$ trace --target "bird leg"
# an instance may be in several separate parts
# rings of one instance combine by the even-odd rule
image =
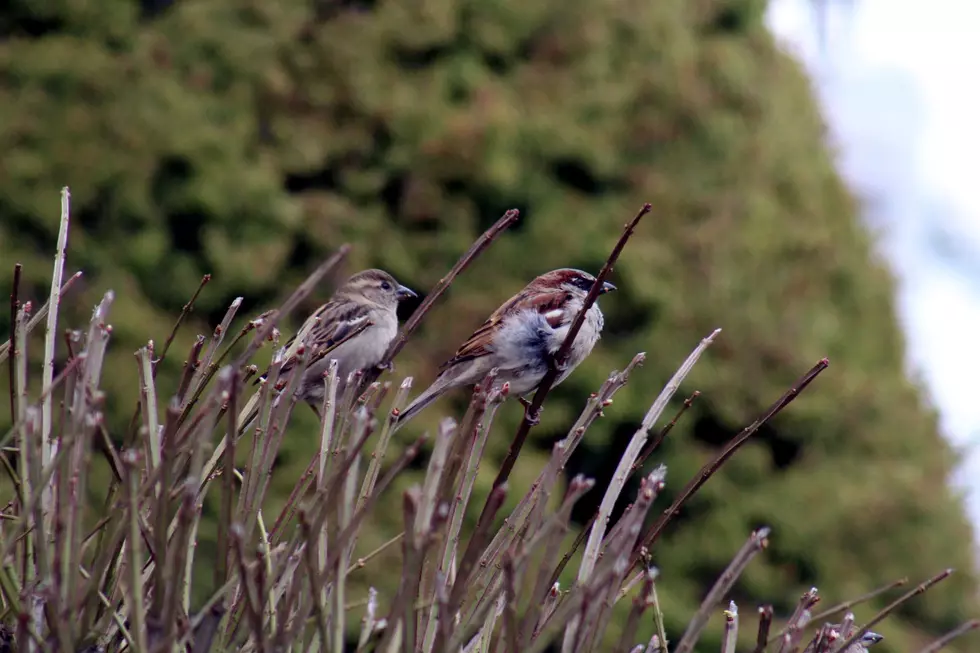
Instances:
[[[377,365],[377,369],[382,372],[389,372],[394,373],[395,369],[395,365],[393,361],[389,361],[386,363],[382,363]]]
[[[554,355],[549,358],[549,365],[554,371],[558,373],[559,377],[563,376],[566,371],[568,370],[569,366],[568,360],[560,361]]]
[[[517,399],[525,407],[525,412],[524,419],[532,426],[537,426],[540,422],[540,417],[541,407],[535,413],[531,413],[532,402],[523,396],[518,396]]]

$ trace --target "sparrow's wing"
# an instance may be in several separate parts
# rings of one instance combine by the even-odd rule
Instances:
[[[339,302],[332,301],[323,305],[312,314],[301,327],[285,344],[285,351],[289,351],[298,337],[302,337],[310,351],[314,352],[314,358],[310,360],[310,364],[316,362],[326,349],[341,341],[369,319],[369,309],[366,305],[349,301]],[[291,353],[284,362],[280,370],[280,376],[284,375],[295,366],[297,358],[295,353]],[[321,352],[319,358],[315,352]]]
[[[531,309],[540,313],[553,328],[558,328],[563,322],[565,298],[565,292],[546,292],[525,289],[504,303],[465,341],[451,358],[441,366],[442,370],[472,359],[489,354],[492,350],[492,344],[503,323],[506,316],[522,310]]]

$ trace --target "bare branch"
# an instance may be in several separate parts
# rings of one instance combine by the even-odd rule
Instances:
[[[811,621],[818,622],[850,609],[857,605],[867,602],[893,589],[906,585],[908,582],[908,578],[904,577],[858,597],[843,602],[813,615]],[[775,641],[784,635],[789,628],[788,624],[781,630],[771,637],[771,641]]]
[[[769,633],[773,618],[773,606],[768,604],[759,607],[759,621],[757,635],[756,646],[753,653],[763,653],[767,646],[769,639]]]
[[[734,601],[730,601],[729,608],[724,614],[726,620],[722,645],[722,653],[735,653],[738,631],[738,612],[737,607]]]
[[[675,648],[673,653],[688,653],[692,651],[713,610],[722,598],[731,588],[754,557],[768,545],[767,539],[770,529],[764,526],[753,533],[705,597],[698,611],[689,623],[687,629]]]
[[[682,505],[695,494],[722,465],[759,429],[788,405],[830,364],[825,357],[808,371],[759,418],[729,442],[717,456],[703,467],[700,471],[684,488],[672,504],[653,525],[643,540],[643,547],[650,549],[662,533],[667,524],[679,511]],[[634,556],[634,567],[639,556],[639,550]]]
[[[366,371],[358,390],[359,393],[378,378],[382,369],[386,368],[404,347],[410,337],[421,323],[423,319],[435,303],[449,287],[458,275],[462,272],[508,228],[519,218],[518,209],[510,209],[478,238],[443,278],[441,278],[406,322],[398,335],[390,345],[384,356],[380,365],[375,368]]]
[[[980,620],[975,619],[967,622],[954,629],[932,643],[928,646],[922,649],[920,653],[936,653],[946,646],[952,641],[970,631],[980,628]]]
[[[907,592],[887,606],[877,614],[865,625],[839,646],[834,651],[846,651],[852,644],[858,640],[875,625],[880,622],[899,607],[916,596],[923,593],[936,584],[947,578],[953,573],[953,569],[946,569]]]

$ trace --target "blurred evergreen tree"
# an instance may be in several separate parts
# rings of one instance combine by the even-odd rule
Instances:
[[[501,301],[546,268],[570,265],[597,271],[624,220],[645,200],[656,207],[614,272],[620,292],[602,299],[608,327],[594,355],[555,394],[511,483],[524,488],[591,391],[640,349],[649,357],[568,470],[597,476],[592,507],[646,407],[697,341],[718,325],[725,329],[679,393],[700,389],[702,397],[654,457],[669,464],[668,489],[676,493],[705,460],[822,355],[832,364],[812,389],[709,482],[654,551],[663,573],[659,591],[672,640],[753,525],[774,527],[771,548],[738,585],[734,597],[744,609],[773,598],[784,616],[804,589],[816,584],[829,605],[905,575],[915,580],[952,565],[960,573],[884,626],[884,652],[903,650],[955,624],[977,607],[972,541],[961,498],[947,484],[957,458],[938,433],[936,416],[903,368],[903,340],[894,316],[893,283],[857,219],[858,207],[838,176],[824,141],[824,126],[801,67],[778,49],[763,23],[765,0],[474,0],[162,1],[8,0],[0,16],[0,261],[25,263],[25,295],[44,301],[57,231],[58,189],[71,185],[74,218],[69,268],[86,270],[84,286],[67,301],[69,319],[79,326],[106,287],[115,289],[114,340],[105,386],[115,390],[107,409],[116,432],[127,425],[135,396],[133,351],[150,336],[160,342],[204,272],[214,275],[195,312],[197,331],[213,329],[233,296],[244,295],[243,318],[269,307],[331,250],[347,240],[356,246],[348,270],[381,265],[417,290],[430,287],[478,233],[510,206],[522,209],[522,221],[453,286],[399,363],[397,375],[413,374],[417,393],[456,346]],[[282,455],[281,493],[286,493],[314,447],[312,433],[292,436]],[[485,492],[520,413],[507,405],[479,480]],[[161,372],[163,389],[171,389],[195,329],[186,329]],[[420,416],[413,428],[434,425],[440,414],[464,408],[465,392]],[[377,524],[377,543],[399,528],[395,514],[390,524]],[[209,555],[212,532],[204,524],[200,555]],[[361,581],[384,585],[384,575],[368,569]],[[698,650],[716,650],[720,625]]]

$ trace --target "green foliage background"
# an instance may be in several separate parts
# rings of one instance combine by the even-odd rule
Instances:
[[[802,590],[817,585],[827,605],[906,575],[915,582],[951,565],[959,573],[883,627],[885,651],[907,651],[977,610],[973,541],[961,501],[946,485],[957,458],[938,433],[935,414],[903,369],[903,341],[895,319],[892,279],[876,255],[824,141],[823,121],[800,65],[779,51],[763,23],[765,0],[319,0],[186,0],[143,7],[131,0],[10,0],[0,11],[0,255],[4,269],[23,261],[27,296],[44,302],[57,231],[58,189],[71,186],[74,219],[68,268],[85,270],[85,281],[66,303],[68,321],[78,327],[107,287],[115,289],[113,349],[106,375],[109,417],[115,433],[127,425],[136,393],[134,350],[149,337],[160,343],[204,272],[214,276],[160,375],[170,392],[193,333],[210,331],[236,295],[245,296],[244,317],[270,307],[340,242],[356,245],[348,270],[380,265],[417,290],[430,288],[477,234],[509,207],[521,208],[522,220],[453,286],[398,363],[397,376],[415,375],[417,391],[435,375],[436,367],[493,308],[539,272],[566,264],[597,271],[623,223],[644,200],[655,206],[614,273],[620,292],[602,299],[608,327],[596,352],[554,395],[511,483],[522,494],[590,391],[639,350],[649,358],[589,438],[573,469],[598,477],[593,506],[647,405],[699,339],[718,326],[725,329],[678,394],[703,394],[655,457],[670,467],[664,507],[716,447],[753,419],[811,364],[828,355],[832,365],[807,393],[710,481],[655,551],[669,633],[675,641],[700,598],[754,525],[774,528],[768,553],[751,567],[733,595],[745,614],[742,631],[753,631],[752,607],[769,600],[786,616]],[[277,478],[283,495],[304,467],[313,443],[312,416],[301,412],[303,428],[288,440]],[[507,405],[481,474],[483,497],[520,411]],[[462,393],[423,414],[413,427],[433,426],[440,414],[465,406]],[[395,514],[363,543],[365,551],[398,530]],[[384,586],[395,551],[362,579]],[[719,626],[698,650],[716,650]],[[206,526],[199,554],[211,554]],[[10,333],[5,310],[0,333]]]

